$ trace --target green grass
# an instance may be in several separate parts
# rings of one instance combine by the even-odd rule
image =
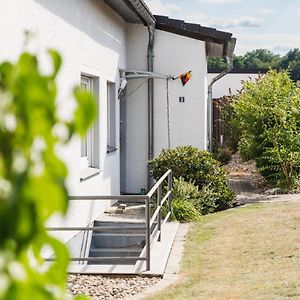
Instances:
[[[246,299],[265,300],[300,299],[300,201],[297,202],[256,204],[233,209],[203,217],[201,222],[193,224],[188,234],[181,266],[180,280],[164,291],[146,299],[196,299],[241,300]]]

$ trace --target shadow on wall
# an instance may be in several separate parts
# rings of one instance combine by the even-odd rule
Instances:
[[[86,0],[82,1],[78,0],[35,0],[35,2],[39,4],[68,23],[72,26],[83,32],[96,42],[108,48],[113,49],[118,52],[124,46],[122,43],[122,37],[119,32],[114,30],[115,26],[111,26],[112,20],[122,29],[125,23],[117,14],[102,1],[92,0]],[[96,10],[103,13],[96,14]]]

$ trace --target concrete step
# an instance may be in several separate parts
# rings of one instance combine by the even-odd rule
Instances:
[[[94,221],[94,222],[93,226],[98,228],[97,232],[109,232],[116,233],[114,232],[123,233],[130,233],[134,232],[143,233],[145,234],[146,230],[145,224],[141,223],[137,223],[117,222],[108,222]]]
[[[142,250],[142,248],[134,247],[130,248],[91,248],[89,254],[90,257],[119,257],[123,256],[127,257],[132,256],[139,256]]]
[[[118,258],[120,257],[106,257],[100,258],[96,260],[90,261],[89,260],[88,265],[132,265],[132,266],[136,264],[137,260],[135,255],[135,257],[126,256],[126,260],[125,257]]]
[[[134,265],[137,261],[136,257],[139,257],[142,250],[142,248],[135,247],[129,248],[131,247],[127,248],[91,248],[89,253],[89,257],[100,257],[99,260],[91,261],[88,262],[88,264],[95,264],[93,265],[100,264],[106,265],[111,264],[119,264],[123,265],[128,264]],[[124,257],[128,257],[125,260]],[[131,260],[130,257],[134,257]]]
[[[134,233],[94,233],[92,237],[91,247],[94,248],[123,248],[135,246],[138,247],[143,247],[145,243],[145,236],[144,234]]]

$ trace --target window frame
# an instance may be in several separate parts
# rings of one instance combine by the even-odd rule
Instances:
[[[117,110],[116,112],[117,107],[116,90],[116,86],[114,82],[108,81],[107,82],[106,86],[107,98],[107,153],[111,153],[116,151],[118,150],[117,145],[117,127],[116,129]]]
[[[80,156],[80,182],[95,175],[100,173],[100,168],[99,145],[99,119],[97,116],[97,119],[91,127],[89,128],[85,137],[81,139]],[[99,90],[99,77],[97,77],[83,73],[81,73],[80,82],[81,88],[84,88],[85,90],[94,94],[96,98],[97,102],[97,109],[99,105],[98,88]]]

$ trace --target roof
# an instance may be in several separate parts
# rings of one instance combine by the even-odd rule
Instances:
[[[229,73],[236,74],[264,74],[268,72],[269,70],[269,68],[251,68],[245,69],[237,68],[233,68],[233,69],[229,71]],[[224,70],[224,68],[210,67],[208,67],[208,73],[216,73],[218,74]]]
[[[156,22],[156,29],[180,35],[199,40],[206,41],[206,48],[208,56],[224,56],[226,53],[227,43],[232,39],[232,33],[216,30],[218,29],[207,27],[201,26],[200,24],[190,23],[180,20],[176,19],[172,19],[166,16],[154,15]]]
[[[203,41],[205,41],[207,56],[225,56],[227,52],[229,43],[232,39],[232,33],[217,30],[214,28],[206,27],[199,24],[189,23],[182,20],[172,19],[166,16],[157,15],[153,15],[143,0],[104,0],[107,4],[121,16],[126,22],[144,24],[145,26],[154,25],[156,29],[191,38]]]
[[[140,23],[146,25],[154,25],[155,23],[155,19],[153,15],[143,0],[104,0],[107,4],[121,16],[126,22],[131,23]]]

